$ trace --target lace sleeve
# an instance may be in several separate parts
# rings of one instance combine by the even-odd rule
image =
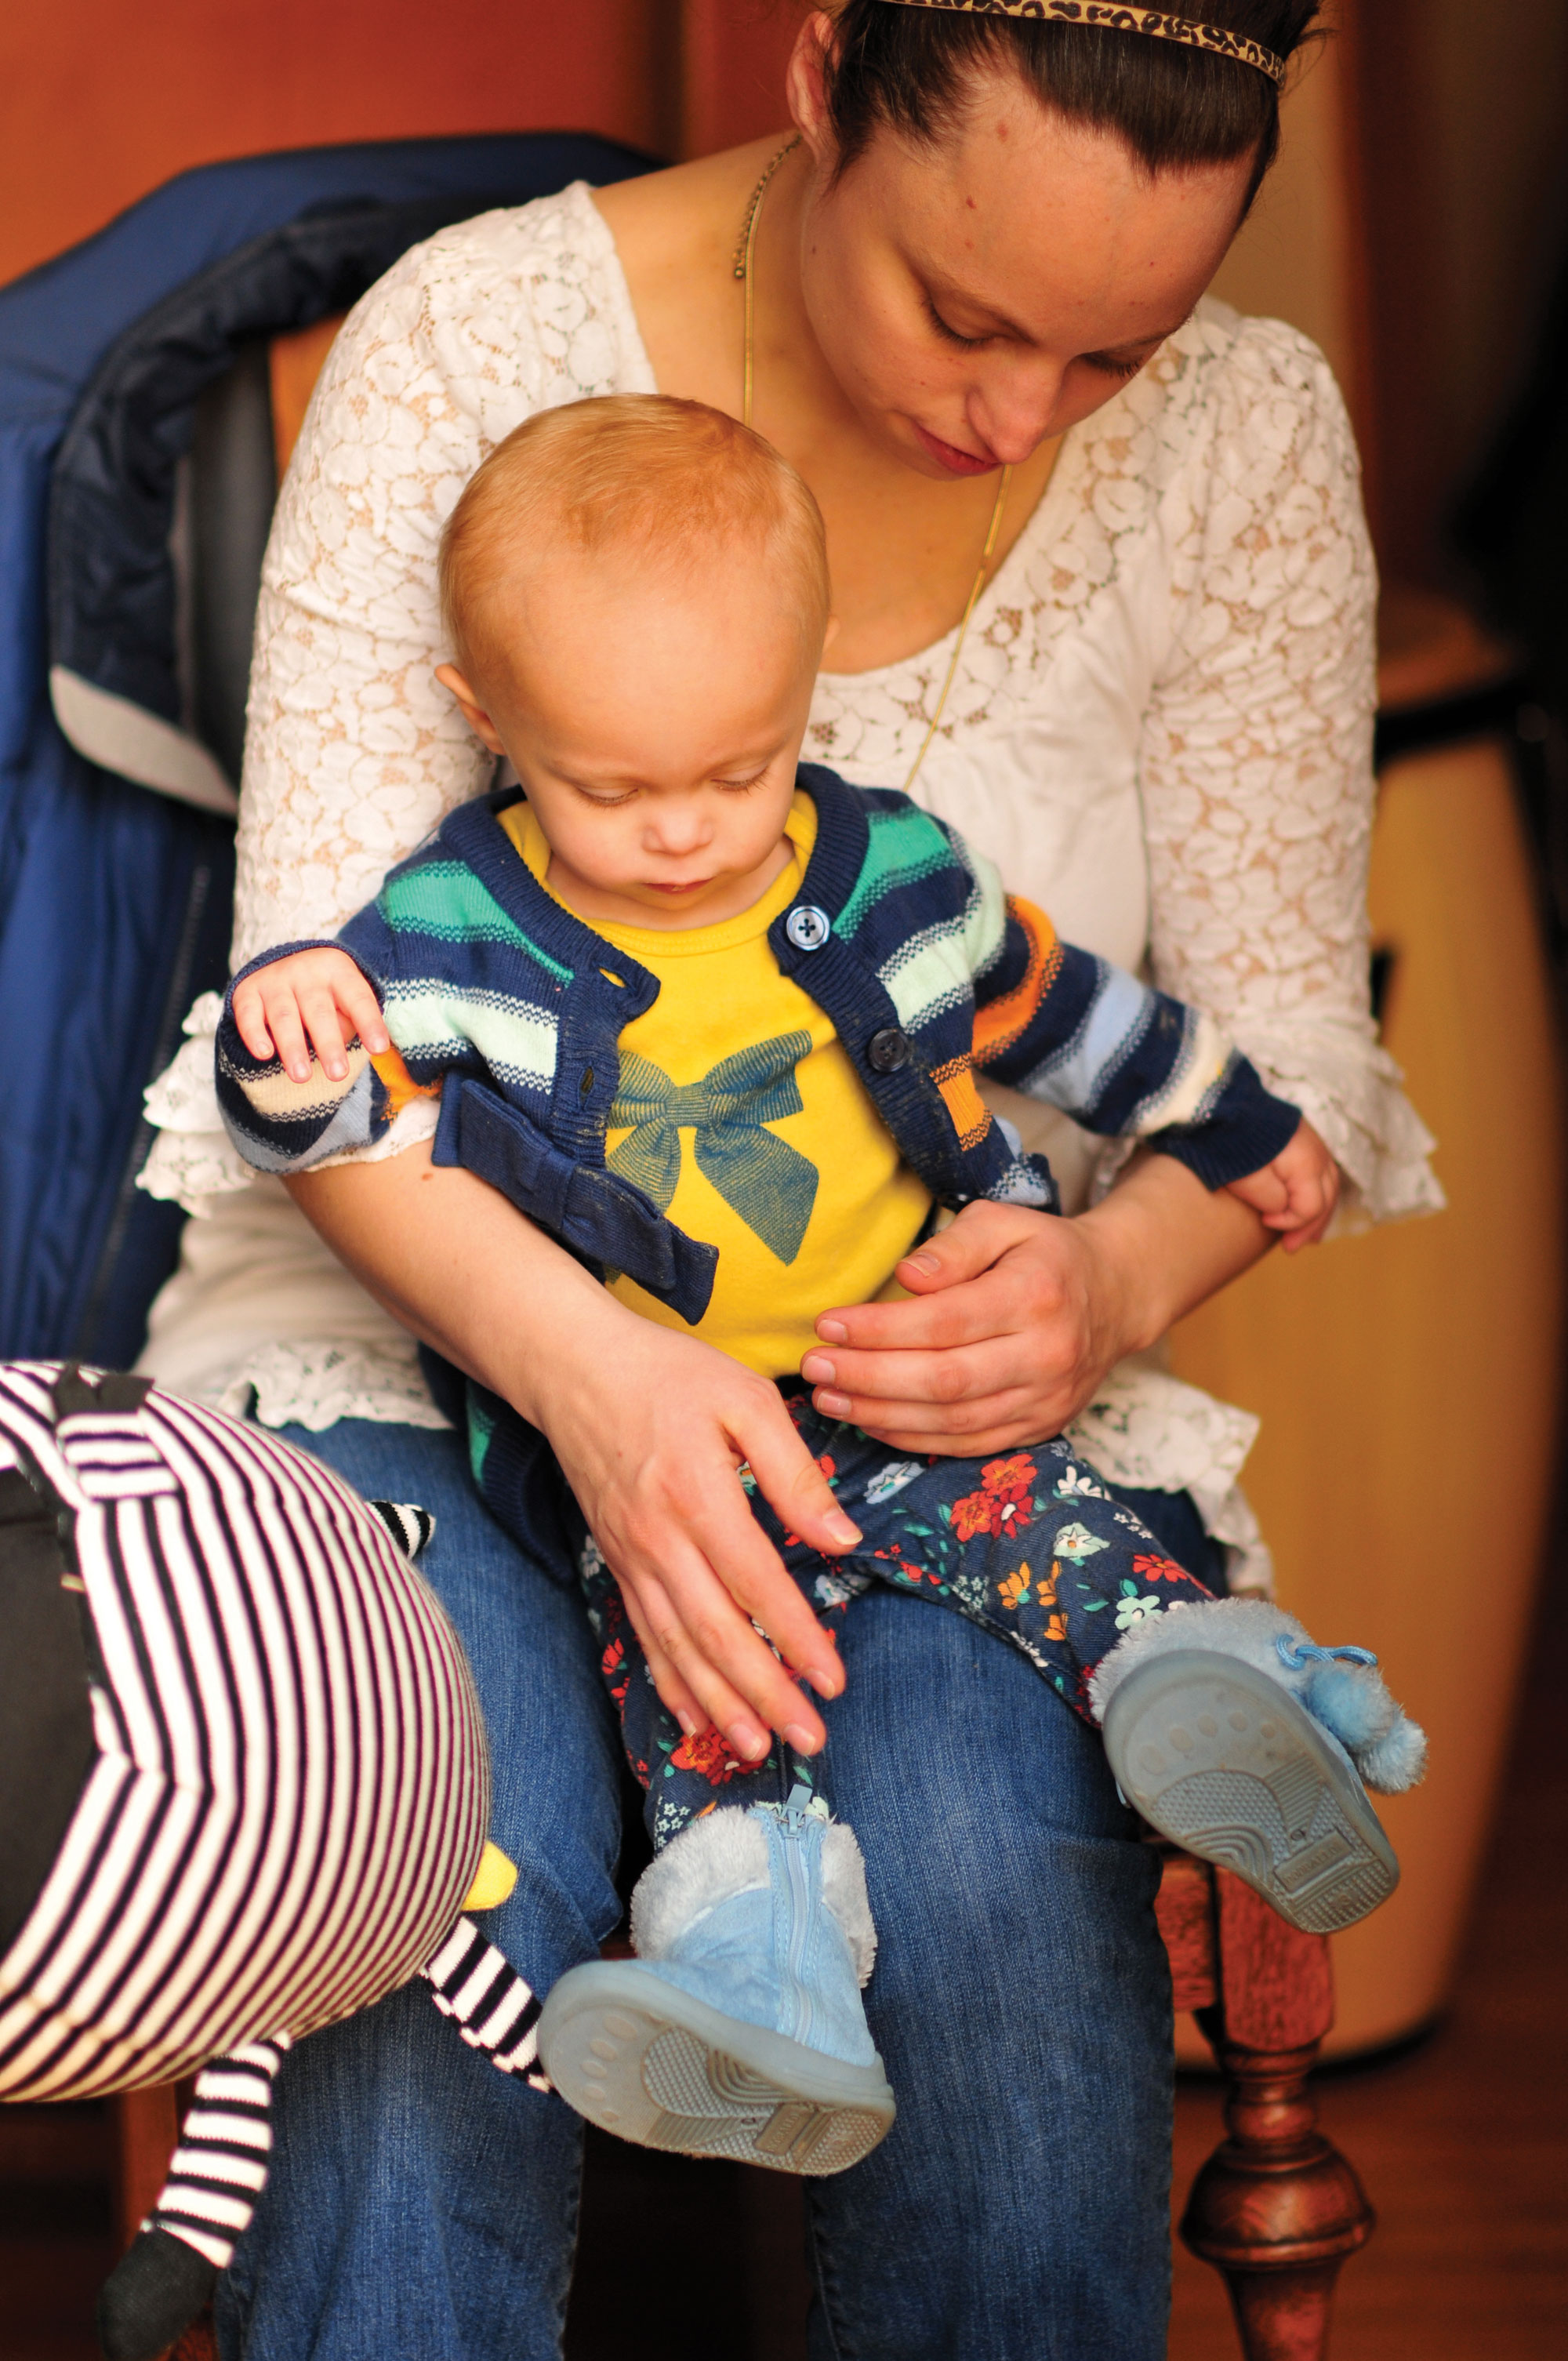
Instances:
[[[412,249],[360,302],[337,336],[317,385],[273,520],[258,611],[238,833],[233,966],[281,941],[333,934],[454,807],[482,790],[491,762],[433,675],[443,653],[435,573],[439,532],[468,476],[489,449],[535,410],[612,391],[652,390],[652,378],[609,231],[581,182],[554,196],[463,223]],[[225,1135],[212,1080],[216,1000],[205,995],[190,1013],[182,1051],[147,1094],[156,1137],[139,1184],[197,1213],[255,1181]],[[395,1150],[421,1132],[410,1108],[379,1145]]]
[[[440,530],[469,474],[491,447],[538,408],[639,386],[648,371],[604,223],[581,184],[557,197],[465,223],[411,250],[358,305],[332,346],[280,499],[266,559],[257,623],[238,838],[234,966],[276,942],[333,933],[455,805],[482,789],[490,761],[433,674],[443,653],[434,570]]]
[[[1425,1159],[1433,1143],[1402,1093],[1398,1070],[1378,1044],[1370,1013],[1366,881],[1374,798],[1370,742],[1375,698],[1375,567],[1361,505],[1358,460],[1339,390],[1316,348],[1279,322],[1245,321],[1234,335],[1215,386],[1203,500],[1171,521],[1173,625],[1146,720],[1141,774],[1152,905],[1151,961],[1160,986],[1203,1007],[1228,1027],[1277,1091],[1304,1108],[1348,1176],[1347,1210],[1377,1219],[1436,1208],[1443,1198]]]

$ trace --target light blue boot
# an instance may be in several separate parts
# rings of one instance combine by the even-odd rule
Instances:
[[[1089,1687],[1113,1770],[1124,1796],[1155,1828],[1188,1850],[1236,1872],[1297,1928],[1325,1935],[1354,1924],[1386,1900],[1398,1882],[1398,1864],[1365,1792],[1369,1785],[1392,1794],[1416,1784],[1425,1770],[1426,1741],[1387,1691],[1366,1650],[1318,1648],[1296,1620],[1267,1601],[1235,1598],[1170,1609],[1135,1624],[1094,1669]]]
[[[870,1977],[876,1943],[855,1836],[797,1787],[786,1805],[715,1810],[689,1826],[660,1853],[639,1882],[631,1907],[636,1960],[590,1962],[562,1976],[550,1993],[538,2026],[541,2059],[558,2092],[586,2118],[636,2144],[811,2175],[836,2173],[861,2160],[892,2128],[895,2103],[866,2023],[859,1989]]]

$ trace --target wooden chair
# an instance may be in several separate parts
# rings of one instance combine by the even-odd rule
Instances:
[[[1176,2009],[1194,2012],[1226,2081],[1226,2137],[1199,2171],[1179,2225],[1187,2246],[1223,2274],[1231,2298],[1245,2361],[1321,2361],[1327,2352],[1332,2305],[1339,2268],[1369,2238],[1376,2216],[1351,2166],[1318,2129],[1309,2078],[1334,2013],[1328,1939],[1298,1933],[1234,1875],[1163,1845],[1164,1869],[1156,1911],[1171,1965]]]

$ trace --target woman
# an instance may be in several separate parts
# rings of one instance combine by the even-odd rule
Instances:
[[[435,536],[482,452],[540,405],[654,387],[742,411],[804,471],[826,513],[839,625],[806,748],[859,783],[902,785],[964,829],[1071,935],[1210,1008],[1321,1130],[1374,1213],[1427,1202],[1423,1137],[1374,1044],[1365,1005],[1372,575],[1343,412],[1318,355],[1291,331],[1197,306],[1275,148],[1277,64],[1300,44],[1313,0],[1213,0],[1218,30],[1037,21],[1051,0],[853,0],[803,27],[788,74],[795,133],[593,196],[582,189],[440,236],[389,273],[338,337],[280,504],[264,583],[247,759],[236,955],[334,927],[483,774],[484,757],[436,686]],[[1058,2351],[1148,2361],[1164,2350],[1170,1994],[1151,1908],[1156,1872],[1088,1735],[1008,1652],[891,1593],[855,1602],[838,1664],[747,1515],[731,1471],[742,1456],[797,1532],[833,1547],[832,1498],[766,1386],[689,1338],[634,1319],[482,1183],[433,1165],[415,1114],[382,1160],[320,1170],[294,1192],[361,1292],[288,1207],[224,1166],[208,1093],[172,1074],[152,1182],[205,1202],[147,1356],[164,1381],[245,1398],[375,1496],[422,1499],[441,1521],[428,1568],[469,1645],[497,1757],[497,1835],[524,1871],[497,1935],[541,1986],[593,1951],[617,1918],[615,1745],[564,1553],[526,1559],[484,1517],[414,1363],[411,1334],[506,1396],[546,1433],[626,1597],[668,1702],[755,1753],[772,1727],[831,1741],[836,1795],[866,1842],[883,1945],[869,2011],[902,2108],[897,2131],[862,2167],[812,2188],[816,2353],[975,2361]],[[1098,1202],[1089,1144],[1014,1106],[1066,1183],[1071,1220],[976,1204],[935,1242],[923,1299],[827,1311],[803,1369],[820,1406],[914,1451],[1001,1452],[1077,1422],[1100,1464],[1200,1573],[1250,1536],[1234,1480],[1251,1427],[1147,1363],[1168,1325],[1266,1250],[1255,1217],[1162,1158],[1132,1167]],[[297,2052],[281,2082],[282,2164],[222,2299],[224,2347],[259,2361],[554,2354],[568,2277],[578,2156],[574,2118],[442,2046],[403,1996]]]

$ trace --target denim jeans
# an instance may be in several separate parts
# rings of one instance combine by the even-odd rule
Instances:
[[[1135,1623],[1171,1608],[1208,1601],[1211,1588],[1168,1553],[1139,1513],[1063,1438],[985,1459],[945,1456],[912,1459],[849,1425],[823,1416],[800,1391],[787,1404],[797,1432],[862,1534],[855,1547],[829,1558],[790,1532],[747,1474],[753,1512],[820,1621],[837,1637],[871,1586],[880,1582],[946,1606],[1023,1653],[1068,1706],[1092,1725],[1089,1675]],[[800,1786],[833,1804],[833,1749],[808,1761],[779,1740],[763,1763],[748,1766],[714,1727],[688,1737],[658,1697],[615,1581],[573,1507],[562,1518],[581,1553],[585,1596],[630,1767],[645,1792],[647,1831],[657,1849],[712,1808],[782,1799]]]
[[[1098,1741],[1013,1648],[916,1596],[874,1588],[841,1620],[846,1693],[825,1708],[836,1806],[860,1833],[882,1942],[867,2014],[900,2102],[895,2131],[861,2166],[808,2188],[817,2301],[808,2334],[815,2361],[1160,2361],[1165,2350],[1171,2098],[1170,1982],[1152,1910],[1158,1867],[1118,1799]],[[575,2237],[582,2126],[563,2103],[496,2073],[414,1987],[295,2048],[279,2077],[272,2181],[218,2295],[219,2344],[228,2361],[545,2361],[558,2353]],[[521,1872],[512,1899],[483,1922],[540,1989],[595,1951],[617,1921],[618,1739],[568,1550],[531,1558],[480,1506],[457,1435],[347,1421],[320,1434],[290,1432],[368,1495],[422,1502],[439,1521],[422,1566],[463,1634],[489,1728],[495,1778],[494,1835]],[[1200,1572],[1197,1521],[1184,1497],[1135,1495],[1133,1502],[1171,1552]]]

